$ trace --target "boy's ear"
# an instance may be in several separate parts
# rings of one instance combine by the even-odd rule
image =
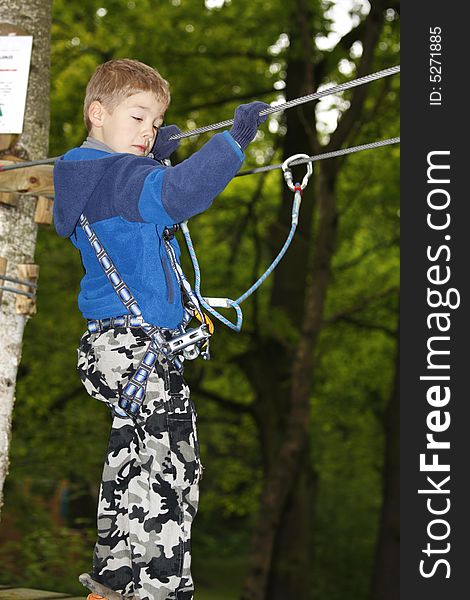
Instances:
[[[103,123],[104,111],[104,106],[99,101],[95,100],[90,105],[88,111],[88,115],[91,122],[93,126],[97,127],[101,127]]]

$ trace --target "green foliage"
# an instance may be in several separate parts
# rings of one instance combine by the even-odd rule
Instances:
[[[77,574],[89,569],[88,553],[94,541],[94,530],[73,529],[56,524],[52,521],[49,513],[35,496],[27,494],[28,504],[23,513],[17,508],[9,511],[15,514],[17,527],[23,531],[21,538],[8,540],[0,545],[0,559],[2,566],[0,573],[0,583],[20,587],[62,591],[74,594],[83,594],[83,587],[78,583]],[[23,496],[14,494],[21,505],[25,497],[23,492]],[[31,517],[26,524],[24,517],[29,514]]]
[[[86,538],[80,532],[67,528],[57,528],[44,526],[36,530],[27,532],[19,542],[6,542],[0,551],[3,567],[0,582],[21,587],[66,591],[70,593],[83,593],[83,589],[77,581],[77,572],[83,572],[88,566],[88,562],[85,558],[87,550],[92,542],[91,532]]]
[[[367,595],[381,502],[381,471],[383,464],[383,415],[392,382],[399,278],[398,148],[391,147],[353,155],[344,160],[336,187],[339,212],[339,228],[321,335],[315,357],[315,382],[312,394],[312,467],[318,475],[318,496],[315,503],[312,585],[318,600],[363,600]],[[14,522],[11,539],[1,546],[2,582],[79,593],[75,580],[79,568],[89,567],[93,535],[82,526],[93,527],[93,510],[110,424],[106,408],[87,396],[76,373],[76,349],[85,326],[75,302],[83,267],[71,243],[58,238],[52,228],[39,231],[36,260],[41,266],[37,316],[26,327],[22,362],[18,377],[9,475],[4,510],[5,522]],[[297,3],[274,0],[237,0],[208,11],[204,3],[186,0],[70,1],[55,0],[52,31],[51,157],[81,142],[86,134],[81,116],[85,85],[97,64],[112,57],[132,56],[154,66],[171,82],[172,102],[165,122],[176,122],[184,129],[230,118],[241,99],[275,100],[280,93],[272,85],[285,78],[286,48],[274,45],[289,28]],[[257,425],[247,409],[256,401],[256,392],[240,365],[239,359],[260,336],[294,345],[298,335],[283,312],[270,309],[271,279],[244,306],[244,333],[237,335],[219,325],[212,344],[213,360],[207,364],[193,363],[186,372],[198,409],[198,429],[205,468],[199,513],[194,525],[195,578],[203,600],[234,600],[246,567],[249,539],[256,520],[263,470]],[[270,237],[280,202],[281,178],[278,171],[267,175],[259,189],[260,175],[235,179],[210,210],[192,220],[191,230],[203,273],[203,294],[237,297],[250,285],[271,261]],[[375,83],[367,99],[361,132],[348,141],[353,145],[398,135],[398,78]],[[353,78],[358,60],[340,45],[330,51],[317,51],[314,62],[326,59],[324,83]],[[266,126],[247,152],[245,167],[282,160],[280,149],[271,154],[283,132]],[[76,501],[64,527],[52,522],[47,507],[60,481],[66,479]],[[398,28],[392,19],[386,25],[375,55],[374,70],[398,63]],[[315,36],[325,36],[332,25],[326,11],[331,3],[309,2]],[[201,136],[183,142],[176,158],[182,161],[209,138]],[[21,481],[30,480],[34,497],[43,500],[28,505],[21,494]],[[352,75],[342,75],[337,65],[346,58],[353,63]],[[184,256],[185,271],[191,272],[189,260]],[[224,400],[239,404],[237,411]],[[343,99],[336,104],[344,111]]]

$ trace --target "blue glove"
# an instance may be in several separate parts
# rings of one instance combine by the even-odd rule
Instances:
[[[164,160],[170,157],[170,156],[179,146],[181,140],[168,140],[171,136],[182,133],[178,126],[174,125],[168,125],[160,128],[152,148],[150,152],[155,160]]]
[[[268,115],[259,116],[259,112],[270,107],[270,105],[260,101],[256,101],[251,103],[238,106],[235,112],[233,125],[229,132],[244,152],[249,143],[253,140],[256,135],[258,126],[266,120]]]

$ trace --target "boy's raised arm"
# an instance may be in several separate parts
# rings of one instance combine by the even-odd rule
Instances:
[[[178,165],[154,172],[146,179],[139,204],[139,210],[145,220],[153,221],[159,217],[156,204],[160,200],[165,210],[175,222],[181,222],[207,209],[217,195],[221,193],[238,171],[244,159],[244,151],[255,136],[259,125],[266,120],[267,116],[259,116],[259,112],[269,105],[262,102],[255,102],[241,106],[236,109],[233,126],[230,131],[217,134],[198,151]],[[165,131],[165,139],[157,140],[153,150],[158,154],[158,158],[167,158],[161,154],[165,149],[173,151],[175,147],[168,138],[176,132]]]

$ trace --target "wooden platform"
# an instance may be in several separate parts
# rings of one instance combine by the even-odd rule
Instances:
[[[88,591],[84,588],[84,592],[82,596],[73,596],[63,593],[32,589],[21,588],[4,586],[0,586],[0,600],[85,600]]]

